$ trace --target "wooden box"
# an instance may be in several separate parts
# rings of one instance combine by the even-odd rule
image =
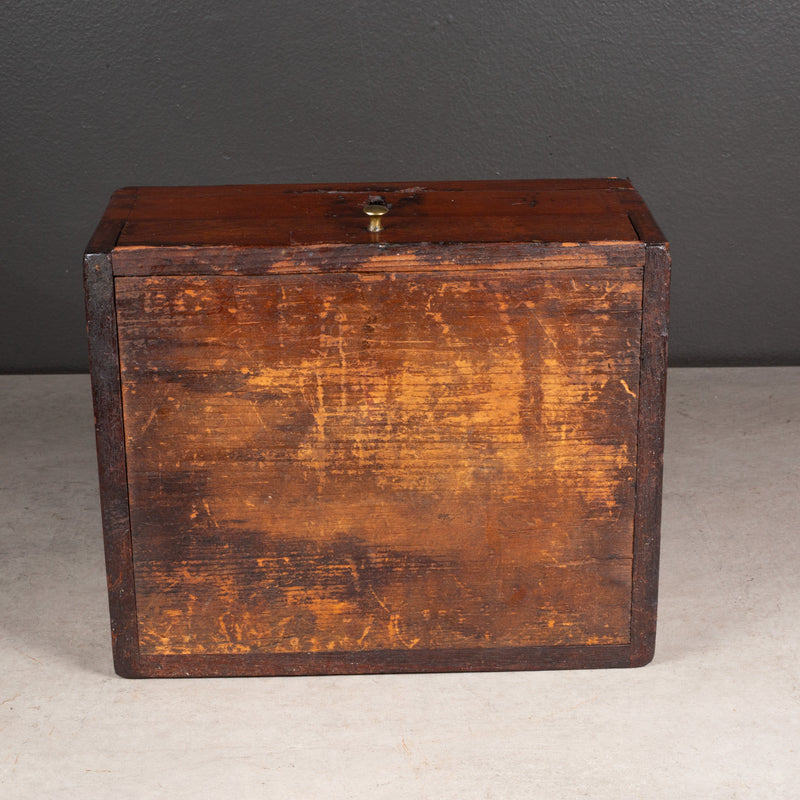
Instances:
[[[639,666],[652,659],[655,638],[669,270],[668,246],[638,194],[625,179],[462,183],[128,188],[116,192],[86,252],[85,282],[115,669],[124,676],[214,676]]]

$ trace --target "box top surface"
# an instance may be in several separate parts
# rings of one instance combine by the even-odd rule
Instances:
[[[575,248],[613,245],[641,250],[644,242],[665,241],[641,198],[628,180],[613,178],[582,180],[497,181],[359,184],[247,185],[179,187],[128,187],[115,193],[86,253],[111,252],[121,265],[137,262],[140,268],[149,257],[140,251],[167,248],[195,249],[209,253],[212,248],[290,252],[295,259],[302,252],[341,250],[345,247],[370,252],[442,246],[501,244]],[[376,204],[385,206],[381,232],[370,232],[365,207]]]

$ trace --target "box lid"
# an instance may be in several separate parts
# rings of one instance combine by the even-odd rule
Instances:
[[[354,246],[362,258],[427,248],[428,257],[445,247],[475,252],[482,244],[520,245],[526,253],[568,248],[574,258],[576,249],[624,253],[625,264],[643,263],[643,243],[664,239],[629,180],[611,178],[588,180],[496,181],[360,184],[252,185],[187,187],[130,187],[116,192],[87,252],[113,252],[114,274],[144,274],[152,268],[162,274],[171,270],[165,259],[182,272],[191,267],[219,271],[242,271],[252,259],[244,251],[258,250],[262,265],[270,260],[278,271],[296,271],[302,262],[304,271],[320,271],[324,260],[347,247],[352,262]],[[365,207],[378,204],[386,209],[381,232],[371,232]]]

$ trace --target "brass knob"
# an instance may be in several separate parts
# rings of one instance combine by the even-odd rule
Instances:
[[[364,212],[369,218],[369,223],[368,230],[371,232],[380,232],[383,228],[381,219],[389,210],[387,206],[380,204],[371,204],[364,207]]]

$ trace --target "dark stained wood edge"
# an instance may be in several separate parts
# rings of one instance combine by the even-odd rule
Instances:
[[[104,215],[87,246],[84,257],[84,289],[90,366],[94,410],[101,506],[114,665],[118,674],[125,676],[135,674],[138,669],[138,640],[123,424],[121,390],[113,276],[110,255],[136,201],[137,188],[129,187],[117,191],[112,195]]]
[[[109,256],[104,253],[86,253],[84,260],[84,281],[100,492],[114,664],[116,672],[124,677],[138,674],[138,640],[123,424],[119,361],[113,278]]]
[[[642,666],[652,660],[655,648],[659,563],[664,430],[666,388],[670,261],[667,245],[648,245],[644,271],[637,455],[636,500],[634,523],[631,632],[631,666]]]
[[[593,646],[572,646],[435,650],[372,651],[347,653],[337,652],[264,654],[141,656],[138,673],[127,677],[241,677],[348,674],[518,671],[590,668],[621,668],[630,666],[630,649],[628,645],[597,645]]]
[[[395,245],[353,245],[281,248],[233,247],[142,247],[116,248],[113,253],[114,276],[221,275],[299,274],[339,272],[395,272],[418,271],[423,264],[427,270],[448,272],[469,269],[568,269],[642,266],[645,261],[645,247],[640,241],[569,245],[534,243],[529,244]]]
[[[607,178],[527,179],[504,180],[500,179],[456,181],[405,181],[399,182],[369,181],[340,183],[199,185],[190,187],[154,186],[126,187],[123,191],[138,189],[151,193],[171,194],[177,187],[195,194],[208,196],[219,194],[263,192],[298,194],[308,193],[331,194],[349,193],[416,192],[423,190],[434,190],[439,192],[496,191],[499,186],[511,190],[534,190],[563,191],[592,189],[605,190],[619,190],[634,189],[628,178],[606,177]]]
[[[661,244],[668,248],[665,237],[641,196],[633,189],[632,191],[620,192],[619,195],[627,211],[630,222],[642,242],[649,244]]]
[[[111,197],[103,216],[86,248],[85,253],[90,254],[110,253],[116,244],[123,228],[135,204],[138,192],[135,187],[129,187],[116,191]]]

